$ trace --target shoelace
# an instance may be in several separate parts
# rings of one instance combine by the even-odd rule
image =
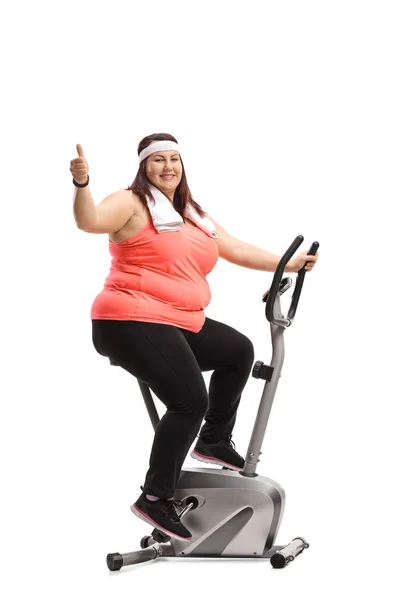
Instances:
[[[229,445],[231,445],[234,450],[236,449],[235,444],[232,439],[232,435],[230,435],[227,441]]]
[[[237,457],[241,459],[242,460],[244,460],[242,456],[237,452],[235,448],[235,444],[232,440],[232,436],[231,434],[227,440],[226,440],[228,445],[232,448]]]
[[[183,502],[175,499],[171,499],[173,500],[165,500],[165,507],[163,508],[163,512],[168,515],[171,519],[171,520],[175,520],[179,521],[179,517],[176,512],[175,508],[177,508],[183,506]],[[143,486],[140,486],[140,488],[143,492]]]
[[[182,506],[184,502],[177,500],[174,499],[169,501],[164,510],[168,517],[170,517],[171,521],[175,522],[180,521],[178,514],[177,514],[175,509]]]

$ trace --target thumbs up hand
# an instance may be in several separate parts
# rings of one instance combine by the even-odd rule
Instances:
[[[71,160],[70,165],[70,170],[73,177],[77,183],[82,184],[86,183],[88,175],[88,171],[89,169],[88,164],[83,152],[81,144],[76,145],[78,156],[78,158]]]

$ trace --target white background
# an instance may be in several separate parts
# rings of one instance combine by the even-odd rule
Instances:
[[[2,409],[1,582],[7,598],[118,598],[178,596],[240,598],[247,594],[285,598],[398,597],[398,356],[398,316],[399,82],[399,3],[380,1],[185,2],[169,1],[80,3],[19,2],[2,12],[2,247]],[[276,543],[284,543],[301,534],[311,547],[284,571],[274,571],[266,561],[160,560],[109,574],[105,562],[106,553],[133,551],[150,528],[130,513],[147,468],[153,432],[135,379],[96,353],[91,341],[90,306],[109,272],[108,238],[78,231],[73,218],[70,161],[81,143],[89,164],[94,202],[132,183],[137,169],[137,142],[153,132],[171,132],[179,141],[192,195],[231,235],[280,255],[299,233],[306,238],[301,251],[318,239],[321,259],[306,279],[295,323],[286,333],[286,358],[263,449],[260,472],[283,484],[288,503]],[[270,361],[270,335],[261,298],[272,280],[272,273],[244,269],[220,260],[209,278],[213,296],[205,314],[239,329],[253,340],[257,360]],[[240,452],[245,453],[262,388],[260,381],[250,378],[242,398],[234,439]]]

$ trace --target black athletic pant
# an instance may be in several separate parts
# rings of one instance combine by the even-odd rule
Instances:
[[[202,330],[196,333],[171,325],[139,321],[92,320],[94,347],[99,354],[111,358],[121,367],[148,385],[167,409],[157,427],[151,452],[149,469],[145,478],[144,492],[163,498],[172,497],[185,458],[199,430],[204,417],[205,422],[200,432],[202,439],[211,442],[229,438],[233,429],[242,392],[249,377],[254,361],[254,348],[249,338],[227,325],[206,317]],[[213,369],[208,394],[202,373]]]

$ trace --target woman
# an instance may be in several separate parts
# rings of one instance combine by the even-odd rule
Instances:
[[[175,509],[173,495],[183,462],[205,419],[191,456],[202,461],[239,470],[244,467],[244,459],[234,449],[232,433],[241,396],[254,362],[253,344],[247,337],[229,326],[206,317],[203,311],[212,299],[206,276],[214,267],[219,257],[242,267],[274,272],[279,261],[279,257],[232,237],[193,200],[188,186],[177,140],[172,135],[161,133],[145,137],[138,145],[139,170],[130,188],[112,193],[96,207],[89,189],[88,165],[81,146],[77,145],[78,158],[72,159],[70,168],[75,186],[74,215],[77,226],[88,233],[108,233],[112,259],[111,268],[103,289],[94,300],[91,310],[94,346],[97,352],[114,360],[117,364],[149,386],[167,408],[155,432],[149,467],[140,496],[131,508],[134,514],[171,536],[191,540],[190,531],[180,522]],[[318,258],[303,252],[288,264],[287,272],[298,272],[307,262],[306,270],[310,272]],[[207,394],[202,372],[213,370]]]

